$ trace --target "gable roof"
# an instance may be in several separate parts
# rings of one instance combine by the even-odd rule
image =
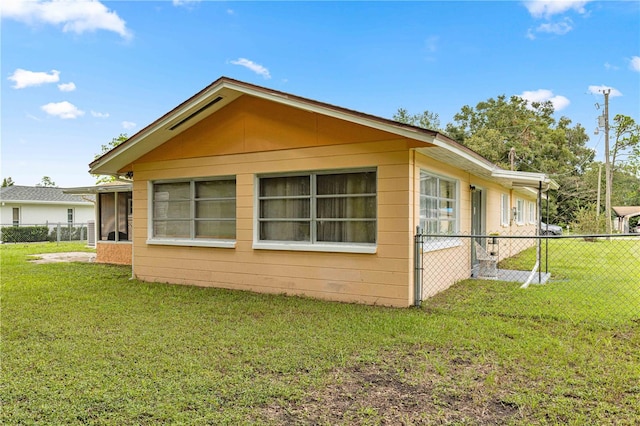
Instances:
[[[441,133],[321,102],[247,83],[225,77],[221,77],[167,113],[132,136],[128,140],[94,160],[89,166],[91,174],[122,175],[132,171],[124,169],[138,158],[156,148],[224,107],[243,95],[252,96],[307,111],[316,113],[384,131],[423,143],[416,150],[443,163],[464,169],[477,176],[497,181],[505,187],[530,187],[537,188],[541,182],[544,189],[557,189],[558,185],[543,173],[514,172],[502,169],[472,150]]]
[[[14,185],[0,188],[0,200],[4,202],[8,202],[28,204],[57,204],[80,205],[93,205],[92,201],[77,195],[67,194],[63,192],[63,188],[51,187],[37,187]]]

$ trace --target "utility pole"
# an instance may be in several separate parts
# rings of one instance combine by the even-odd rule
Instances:
[[[598,220],[599,218],[601,207],[601,181],[602,169],[602,165],[600,162],[598,170],[597,195],[597,207],[596,216]]]
[[[612,89],[604,89],[603,91],[605,102],[604,110],[605,140],[605,210],[606,230],[607,234],[611,234],[612,230],[611,217],[611,189],[612,183],[611,174],[612,174],[610,162],[609,143],[609,114],[608,109],[609,95]]]

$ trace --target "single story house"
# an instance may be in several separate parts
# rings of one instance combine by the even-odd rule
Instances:
[[[64,193],[62,188],[52,187],[38,187],[13,185],[0,188],[0,222],[2,226],[40,225],[61,223],[66,224],[85,224],[94,218],[94,200],[92,196],[73,195]]]
[[[130,249],[133,276],[144,281],[219,287],[260,292],[294,294],[338,301],[409,307],[414,301],[414,235],[418,227],[431,234],[535,233],[539,208],[536,200],[542,192],[558,186],[544,174],[504,170],[441,133],[404,124],[224,77],[223,76],[90,164],[90,173],[131,178],[132,227],[120,246]],[[425,245],[423,250],[434,257],[457,250],[461,265],[455,276],[440,277],[448,285],[470,276],[473,256],[452,238],[447,244]],[[109,206],[124,206],[124,192],[115,192]],[[116,242],[98,238],[97,245],[119,246]],[[126,217],[117,210],[112,210],[117,217]]]

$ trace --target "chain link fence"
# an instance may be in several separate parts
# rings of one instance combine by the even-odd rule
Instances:
[[[87,223],[47,223],[41,224],[0,225],[0,241],[3,243],[14,243],[43,242],[48,241],[52,242],[71,241],[87,241],[89,237],[89,229]]]
[[[447,291],[446,300],[468,305],[473,303],[473,309],[480,314],[496,314],[517,317],[562,318],[574,321],[640,321],[640,238],[638,234],[620,235],[516,236],[488,235],[462,235],[450,236],[417,234],[415,238],[416,250],[415,283],[416,304],[440,307],[441,295]],[[455,309],[454,304],[449,304],[446,309]]]

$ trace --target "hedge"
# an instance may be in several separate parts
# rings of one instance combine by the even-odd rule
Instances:
[[[2,242],[10,243],[25,242],[35,242],[48,241],[49,228],[46,226],[27,226],[23,227],[11,226],[7,226],[0,228]]]

